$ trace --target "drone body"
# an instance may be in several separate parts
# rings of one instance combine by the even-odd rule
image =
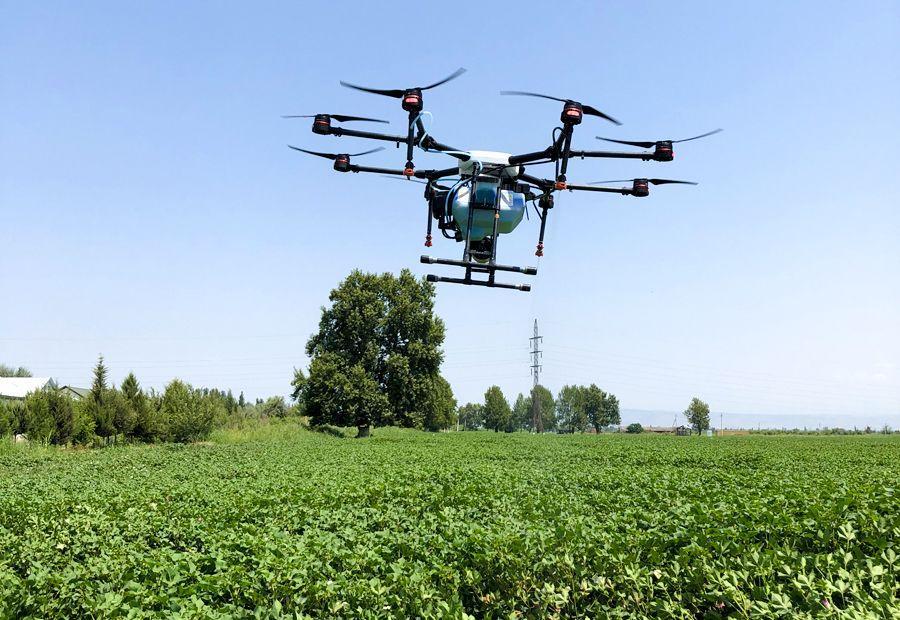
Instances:
[[[399,179],[415,180],[426,185],[424,194],[428,207],[425,247],[431,247],[434,222],[443,236],[464,245],[462,261],[422,256],[421,263],[462,267],[466,271],[463,279],[428,275],[429,281],[514,289],[529,291],[531,285],[496,282],[497,271],[536,275],[537,268],[497,264],[496,260],[499,235],[512,233],[522,220],[530,203],[538,215],[540,226],[536,255],[543,256],[543,242],[549,211],[554,207],[554,193],[565,190],[603,192],[642,197],[649,195],[649,185],[693,182],[640,178],[627,180],[631,187],[603,187],[595,184],[575,185],[568,183],[566,175],[570,158],[616,158],[668,162],[674,159],[673,143],[705,137],[721,130],[686,139],[642,142],[597,138],[613,142],[654,150],[650,152],[575,151],[570,147],[574,130],[587,114],[618,124],[615,119],[592,107],[572,100],[519,91],[502,91],[503,95],[520,95],[550,99],[564,103],[560,118],[562,126],[553,129],[553,143],[544,150],[519,155],[492,151],[461,151],[434,139],[427,131],[423,120],[431,115],[424,110],[423,92],[456,78],[466,70],[462,69],[430,86],[405,89],[376,89],[340,82],[344,86],[401,100],[401,106],[408,114],[407,136],[376,133],[349,129],[332,124],[353,121],[388,122],[364,117],[324,114],[303,116],[313,119],[312,131],[320,135],[351,136],[406,145],[407,160],[403,169],[361,166],[351,162],[352,158],[384,149],[380,148],[355,154],[335,154],[315,152],[295,147],[289,148],[335,161],[332,167],[339,172],[373,172]],[[458,159],[456,166],[444,169],[416,170],[412,154],[416,147],[426,152],[441,153]],[[551,163],[555,166],[554,179],[546,179],[526,173],[525,165],[534,166]],[[473,274],[485,274],[487,279],[473,278]]]

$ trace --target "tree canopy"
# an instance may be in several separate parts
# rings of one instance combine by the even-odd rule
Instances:
[[[508,402],[502,392],[499,386],[493,385],[485,392],[485,401],[483,409],[484,421],[484,426],[488,429],[496,431],[506,431],[511,430],[510,425],[512,415],[512,411]]]
[[[684,414],[691,426],[700,434],[704,430],[710,428],[710,409],[708,404],[696,397],[694,397],[688,407],[684,412]]]
[[[372,426],[394,425],[435,430],[448,426],[452,421],[455,404],[449,384],[440,376],[439,370],[443,357],[444,324],[434,313],[434,286],[426,281],[416,279],[409,270],[403,270],[400,275],[364,273],[356,269],[329,296],[331,306],[323,308],[318,330],[308,341],[306,351],[311,359],[308,376],[295,373],[295,394],[301,398],[312,423],[356,426],[361,436],[367,435]]]

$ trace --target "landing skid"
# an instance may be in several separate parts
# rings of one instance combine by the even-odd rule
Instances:
[[[462,267],[466,269],[466,274],[464,278],[443,277],[431,274],[427,274],[427,282],[438,282],[518,290],[529,293],[532,287],[528,284],[515,284],[496,282],[494,278],[496,271],[520,273],[527,275],[537,275],[537,267],[522,267],[470,261],[436,258],[422,255],[419,262],[426,264],[435,264]],[[484,273],[488,275],[488,280],[477,280],[472,278],[472,273]]]

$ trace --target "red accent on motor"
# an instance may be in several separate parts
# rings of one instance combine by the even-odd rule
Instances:
[[[639,197],[645,197],[649,195],[649,187],[647,179],[637,179],[633,181],[633,186],[632,191],[634,196]]]
[[[350,160],[348,155],[338,155],[334,161],[334,170],[341,172],[348,172],[350,169]]]
[[[581,105],[579,103],[570,101],[565,103],[561,116],[561,121],[566,125],[576,125],[581,123],[583,116]]]
[[[410,166],[408,166],[404,169],[403,173],[405,176],[410,177],[414,176],[415,172],[414,168]]]
[[[423,108],[423,103],[421,91],[416,89],[405,92],[401,104],[403,109],[410,112],[420,112]]]
[[[568,187],[565,181],[559,181],[555,182],[554,187],[557,190],[564,190]]]
[[[674,152],[671,142],[658,142],[655,147],[653,160],[665,162],[672,161],[674,158]]]
[[[542,257],[543,256],[543,252],[544,244],[541,242],[542,243],[538,243],[535,255],[538,257]]]
[[[432,247],[432,235],[428,234],[429,235],[426,235],[425,247]]]
[[[315,116],[312,127],[313,133],[324,135],[330,134],[331,125],[330,124],[330,117],[327,115],[321,114]]]

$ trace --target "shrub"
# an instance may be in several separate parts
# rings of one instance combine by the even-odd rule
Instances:
[[[188,384],[176,379],[169,383],[162,397],[162,404],[161,411],[168,424],[169,438],[176,442],[187,442],[205,439],[210,433],[217,414],[216,405],[211,397],[203,395],[195,390]]]
[[[626,431],[627,433],[636,434],[642,433],[644,429],[640,423],[632,423],[627,426]]]
[[[27,395],[25,401],[24,431],[30,439],[64,445],[69,441],[72,433],[73,419],[73,406],[70,398],[54,390],[43,390],[33,392]]]
[[[83,445],[89,445],[93,444],[96,438],[92,402],[89,397],[73,402],[73,418],[71,438],[74,444]]]
[[[13,409],[7,401],[0,399],[0,437],[13,434],[16,429],[17,423]]]
[[[266,400],[261,407],[261,415],[270,417],[285,418],[288,414],[289,410],[284,398],[280,396],[273,396]]]

